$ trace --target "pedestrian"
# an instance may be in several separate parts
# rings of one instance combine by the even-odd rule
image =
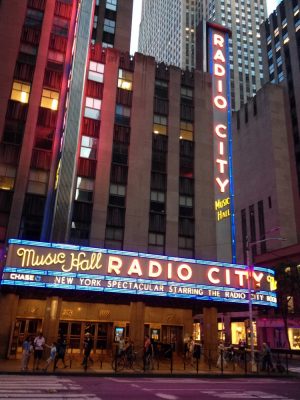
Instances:
[[[193,364],[193,356],[194,352],[195,342],[192,336],[191,335],[187,343],[187,350],[186,357],[188,361],[189,361],[192,366]]]
[[[218,353],[217,368],[221,368],[221,369],[225,368],[227,364],[225,358],[225,348],[223,342],[221,341],[218,347]]]
[[[65,362],[65,357],[67,345],[66,341],[63,334],[60,334],[57,345],[57,350],[55,360],[54,370],[55,369],[57,368],[58,361],[61,360],[64,366],[64,368],[67,368],[67,366]]]
[[[145,335],[144,346],[144,365],[145,369],[146,367],[148,368],[150,367],[152,352],[152,346],[151,341],[149,335]]]
[[[46,372],[48,368],[51,363],[55,363],[55,361],[57,350],[57,346],[56,342],[53,342],[51,346],[45,344],[46,347],[50,348],[50,355],[46,361],[46,363],[44,367],[43,371]]]
[[[119,357],[123,355],[125,351],[126,346],[125,343],[124,336],[122,335],[119,340],[118,345],[118,355]]]
[[[128,337],[127,342],[125,346],[125,352],[128,359],[132,359],[133,357],[134,347],[134,343],[132,339]]]
[[[33,370],[39,370],[39,365],[43,355],[43,352],[45,344],[45,339],[42,332],[40,331],[38,335],[34,340],[33,344],[34,350],[34,359]]]
[[[21,367],[21,371],[27,371],[31,353],[32,353],[33,348],[31,338],[30,336],[27,336],[25,340],[23,342],[22,347],[23,351],[22,354]]]
[[[89,332],[88,331],[85,335],[84,344],[84,357],[81,365],[83,365],[86,369],[89,361],[93,362],[92,358],[90,356],[91,351],[93,346],[93,342],[91,336]]]
[[[262,345],[262,371],[270,371],[268,370],[274,371],[274,369],[272,361],[271,351],[269,346],[264,342]]]

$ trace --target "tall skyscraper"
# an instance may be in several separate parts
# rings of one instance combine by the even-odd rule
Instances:
[[[196,39],[196,27],[202,18],[224,25],[233,31],[230,44],[231,78],[232,108],[237,109],[251,97],[252,97],[261,86],[261,82],[263,78],[263,70],[260,43],[260,34],[259,29],[260,23],[264,21],[267,15],[266,0],[255,0],[251,1],[241,0],[234,1],[230,0],[195,0],[175,1],[159,0],[154,3],[150,0],[144,0],[140,28],[139,51],[154,56],[157,60],[175,64],[183,68],[192,68],[196,66],[196,53],[200,45]]]
[[[266,82],[279,83],[286,87],[290,110],[293,135],[293,139],[298,178],[298,186],[300,191],[300,150],[299,146],[300,142],[300,75],[299,71],[300,49],[299,45],[300,41],[300,4],[299,0],[283,0],[277,8],[261,26],[263,51],[264,69],[264,74]]]
[[[154,2],[150,0],[143,0],[139,37],[139,51],[148,55],[154,56],[158,62],[164,62],[170,65],[175,65],[183,69],[187,68],[190,69],[195,67],[195,42],[197,19],[197,10],[198,4],[197,0],[186,0],[182,1],[170,0],[158,0]]]
[[[231,80],[232,108],[239,109],[242,104],[246,103],[248,98],[253,96],[261,86],[263,78],[263,73],[262,56],[260,34],[260,24],[265,20],[267,13],[266,0],[238,0],[234,1],[230,0],[201,0],[202,5],[201,12],[209,20],[219,23],[228,27],[232,33],[230,44]]]

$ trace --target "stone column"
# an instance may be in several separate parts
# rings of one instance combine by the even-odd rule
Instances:
[[[209,355],[212,361],[213,362],[217,361],[218,345],[218,337],[217,314],[217,309],[214,307],[203,307],[203,329],[204,351],[205,355],[208,359]]]
[[[133,341],[136,348],[142,347],[144,343],[144,328],[145,308],[145,304],[142,302],[131,302],[130,307],[130,336]]]
[[[1,312],[0,335],[0,359],[8,357],[8,353],[11,337],[12,328],[15,323],[16,318],[19,299],[19,296],[11,293],[12,294],[0,294],[0,308]]]
[[[46,305],[44,318],[43,325],[43,334],[45,338],[48,345],[51,345],[52,342],[57,340],[59,324],[60,312],[61,314],[62,299],[58,297],[48,297],[46,300]]]
[[[226,346],[230,345],[232,343],[231,328],[231,315],[226,315],[225,313],[224,317],[224,321],[225,337],[225,342]]]

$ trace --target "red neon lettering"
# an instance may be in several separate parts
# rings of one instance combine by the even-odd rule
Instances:
[[[220,173],[224,173],[225,171],[225,170],[224,166],[228,164],[229,163],[225,160],[217,159],[216,161],[219,165],[219,167]]]
[[[227,101],[225,97],[223,96],[217,95],[219,96],[215,96],[214,101],[215,106],[220,109],[225,109],[227,106]]]
[[[218,49],[215,54],[214,59],[215,61],[220,60],[220,61],[225,63],[225,58],[223,54],[222,50]]]
[[[225,70],[224,66],[220,65],[222,64],[214,64],[214,75],[217,76],[221,76],[219,77],[225,76],[226,71]]]
[[[150,261],[149,264],[149,277],[159,277],[162,272],[162,267],[160,263],[156,261]]]
[[[224,143],[223,142],[219,142],[219,153],[220,155],[224,155]]]
[[[213,43],[215,46],[219,46],[219,47],[223,48],[224,44],[224,37],[218,34],[214,34],[213,37]]]
[[[142,275],[142,271],[140,266],[139,261],[138,259],[133,259],[133,260],[128,270],[128,275],[136,274],[140,276]]]
[[[182,264],[178,266],[177,272],[178,278],[184,281],[185,281],[189,280],[192,276],[192,270],[190,266],[186,264]],[[185,274],[182,272],[185,271]]]
[[[221,130],[225,131],[227,130],[227,126],[226,126],[222,124],[218,124],[215,129],[215,133],[216,133],[218,137],[222,138],[226,138],[227,136],[227,134],[223,132],[221,132]]]
[[[218,80],[217,85],[217,89],[219,93],[222,93],[223,91],[223,81],[222,80]]]
[[[219,273],[220,271],[220,269],[215,267],[211,268],[210,268],[208,272],[208,278],[210,282],[216,284],[220,283],[220,279],[218,278],[214,278],[212,275],[215,273]]]
[[[224,181],[220,181],[222,180],[218,177],[217,176],[216,181],[218,184],[221,192],[224,193],[227,185],[228,185],[229,181],[230,180],[226,179]]]
[[[168,267],[167,272],[168,270],[167,275],[168,279],[172,279],[172,263],[169,262],[168,265]]]
[[[234,273],[239,276],[239,284],[241,287],[244,286],[244,277],[247,277],[248,276],[248,272],[247,271],[239,270],[235,270],[235,272]]]
[[[113,273],[113,272],[117,274],[118,275],[120,274],[120,270],[122,266],[122,259],[118,257],[114,256],[109,256],[108,265],[108,273]]]
[[[230,285],[230,281],[231,283],[230,278],[230,270],[226,269],[225,272],[226,284],[229,285]]]

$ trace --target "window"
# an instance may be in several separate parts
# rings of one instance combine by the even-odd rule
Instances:
[[[16,174],[16,169],[7,165],[3,164],[4,165],[0,165],[0,189],[3,190],[12,190],[14,186],[14,182]]]
[[[115,120],[117,124],[124,125],[128,125],[130,124],[130,120],[131,110],[130,108],[119,104],[117,104],[116,107],[116,111]]]
[[[86,97],[86,105],[85,109],[84,114],[85,117],[94,119],[98,120],[100,119],[101,101],[100,99],[90,98],[92,97]]]
[[[75,200],[79,201],[88,202],[92,202],[93,198],[94,182],[94,180],[81,177],[77,177]]]
[[[181,121],[180,124],[180,139],[192,141],[193,139],[193,124],[189,122],[183,121]]]
[[[29,84],[18,81],[14,81],[13,84],[13,86],[10,99],[13,100],[18,101],[22,103],[28,103],[29,99],[30,91],[31,88]]]
[[[185,207],[193,207],[193,198],[189,196],[180,196],[179,199],[179,205]]]
[[[133,74],[130,72],[125,70],[119,69],[118,82],[118,88],[124,89],[127,90],[132,90],[132,88]]]
[[[160,202],[165,202],[165,193],[163,192],[155,191],[151,191],[151,201]]]
[[[165,194],[164,192],[156,191],[151,191],[151,195],[150,210],[153,212],[160,213],[164,213],[165,211]]]
[[[178,247],[181,249],[186,249],[193,250],[194,246],[194,239],[189,237],[179,236],[178,243]]]
[[[193,97],[193,89],[183,86],[181,88],[181,97],[183,98],[192,99]]]
[[[164,246],[165,236],[162,234],[153,233],[149,233],[149,239],[148,237],[149,243],[150,245],[159,246]]]
[[[117,7],[117,0],[107,0],[106,3],[106,8],[111,10],[116,11]]]
[[[40,106],[44,108],[46,108],[57,111],[58,107],[59,93],[57,92],[46,89],[43,89],[41,102]]]
[[[98,82],[103,83],[104,69],[104,64],[102,64],[92,61],[90,61],[88,76],[88,79],[91,80]]]
[[[154,115],[153,133],[156,134],[168,135],[167,134],[167,117],[159,115]]]
[[[126,189],[125,185],[111,184],[110,187],[110,194],[115,195],[121,196],[125,196],[126,190]]]
[[[107,240],[111,240],[122,241],[123,239],[123,232],[124,230],[122,228],[108,227],[106,229],[105,239]]]
[[[125,207],[125,199],[126,189],[125,185],[116,184],[112,184],[110,185],[110,189],[109,204],[111,205],[121,207]]]
[[[97,157],[97,139],[90,137],[86,136],[82,136],[80,152],[80,157],[85,158],[92,159],[96,159]]]
[[[47,191],[48,175],[48,173],[44,171],[36,170],[30,170],[28,182],[28,186],[27,191],[29,193],[36,194],[45,195]]]
[[[104,26],[103,30],[106,32],[108,32],[112,34],[116,33],[115,32],[115,28],[116,22],[113,20],[105,18],[104,21]]]

